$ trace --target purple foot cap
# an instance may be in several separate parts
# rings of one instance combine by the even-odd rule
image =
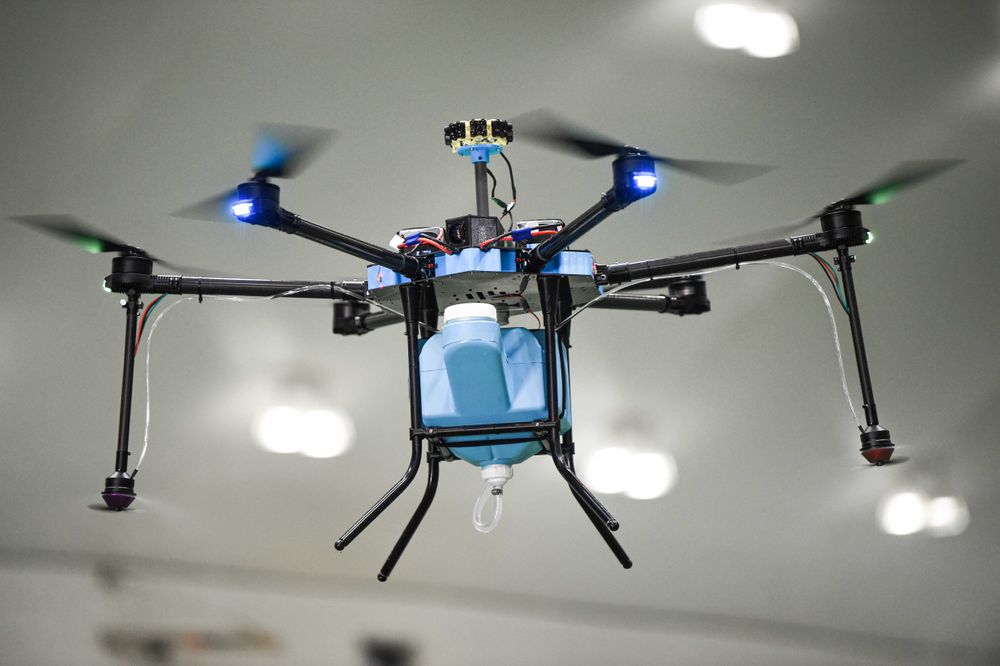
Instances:
[[[128,493],[109,491],[104,491],[101,495],[109,509],[116,511],[122,511],[129,507],[131,503],[135,500],[136,495],[132,493]]]

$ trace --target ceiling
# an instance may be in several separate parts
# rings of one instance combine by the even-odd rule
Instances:
[[[964,165],[864,216],[877,242],[857,250],[857,285],[879,415],[910,462],[878,469],[862,466],[856,430],[843,400],[827,315],[812,286],[790,272],[755,266],[708,277],[712,312],[697,318],[590,310],[574,321],[574,425],[581,461],[616,437],[617,423],[639,422],[650,449],[670,452],[680,468],[677,488],[657,501],[602,497],[623,525],[619,537],[637,565],[620,569],[544,457],[527,461],[507,487],[504,524],[487,537],[473,531],[468,514],[481,483],[477,470],[460,462],[444,465],[437,500],[387,585],[373,577],[417,501],[419,482],[342,554],[331,543],[402,473],[408,457],[404,347],[399,327],[352,339],[332,336],[330,305],[322,302],[184,302],[162,319],[152,346],[150,448],[137,485],[142,509],[117,516],[89,510],[113,466],[122,343],[122,309],[100,286],[110,262],[9,223],[0,250],[0,582],[5,650],[20,663],[58,663],[81,647],[45,635],[71,624],[94,664],[104,661],[91,636],[117,594],[93,580],[90,567],[113,565],[125,573],[131,620],[156,626],[166,597],[220,623],[235,606],[286,641],[288,663],[324,663],[324,639],[353,645],[358,633],[403,635],[429,663],[462,663],[480,646],[483,629],[512,639],[493,656],[533,663],[607,663],[612,645],[631,663],[996,661],[1000,652],[1000,519],[993,509],[1000,500],[1000,357],[994,349],[1000,317],[996,174],[1000,171],[1000,5],[995,2],[781,2],[800,24],[801,49],[788,57],[764,61],[704,47],[690,30],[695,2],[447,2],[6,3],[1,49],[0,216],[67,212],[168,259],[240,276],[306,281],[361,277],[362,262],[281,233],[173,218],[168,214],[245,178],[256,123],[285,122],[337,128],[334,145],[283,190],[283,204],[317,223],[381,244],[400,227],[437,224],[474,207],[472,174],[440,140],[446,123],[474,117],[509,117],[543,107],[660,154],[777,165],[763,177],[728,189],[671,173],[655,195],[604,222],[582,242],[602,263],[667,256],[717,247],[717,240],[793,220],[859,188],[902,160],[964,157]],[[356,421],[357,443],[345,456],[326,460],[270,454],[253,444],[249,424],[291,375],[305,374]],[[518,219],[577,216],[609,186],[608,163],[579,161],[516,141],[508,153],[518,182]],[[885,536],[874,518],[880,497],[917,479],[964,496],[973,520],[964,535],[945,539]],[[139,450],[145,409],[140,366],[132,443]],[[849,346],[848,381],[860,404]]]

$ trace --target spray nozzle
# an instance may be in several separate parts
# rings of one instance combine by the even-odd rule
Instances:
[[[496,464],[484,466],[481,470],[481,474],[486,486],[475,503],[473,513],[473,524],[476,530],[483,533],[491,532],[499,523],[502,512],[503,486],[513,477],[513,469],[511,465]],[[487,503],[491,497],[495,499],[495,506],[492,518],[487,523],[483,519],[483,513]]]

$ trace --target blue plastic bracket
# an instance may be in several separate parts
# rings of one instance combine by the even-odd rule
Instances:
[[[488,163],[491,155],[501,152],[502,146],[497,144],[483,143],[485,144],[467,145],[460,146],[456,151],[458,155],[470,157],[472,163]]]

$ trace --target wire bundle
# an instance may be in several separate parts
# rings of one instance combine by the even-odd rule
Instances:
[[[135,346],[133,352],[133,356],[137,355],[143,333],[148,316],[152,311],[166,296],[164,293],[152,301],[150,303],[145,309],[140,320],[136,337]]]
[[[815,253],[809,253],[809,255],[818,262],[823,269],[826,276],[834,290],[840,304],[846,313],[850,312],[849,308],[847,304],[839,278],[834,269],[823,257]]]
[[[543,236],[553,235],[557,233],[556,228],[522,228],[511,231],[505,233],[500,236],[488,240],[480,244],[480,249],[484,251],[489,249],[497,243],[505,241],[512,241],[517,242],[524,241]]]
[[[497,179],[488,167],[486,171],[493,183],[491,191],[491,200],[503,210],[499,220],[502,224],[502,219],[506,216],[510,217],[510,223],[507,229],[508,233],[513,227],[513,219],[511,213],[516,204],[517,198],[512,166],[509,160],[503,152],[499,152],[500,155],[507,165],[510,178],[511,188],[511,201],[509,204],[500,199],[496,195]]]
[[[444,241],[444,227],[429,227],[427,228],[411,230],[409,234],[404,237],[402,242],[397,245],[397,249],[404,251],[404,253],[411,254],[424,247],[430,247],[448,254],[454,254],[456,249]],[[396,234],[402,234],[402,230]]]

